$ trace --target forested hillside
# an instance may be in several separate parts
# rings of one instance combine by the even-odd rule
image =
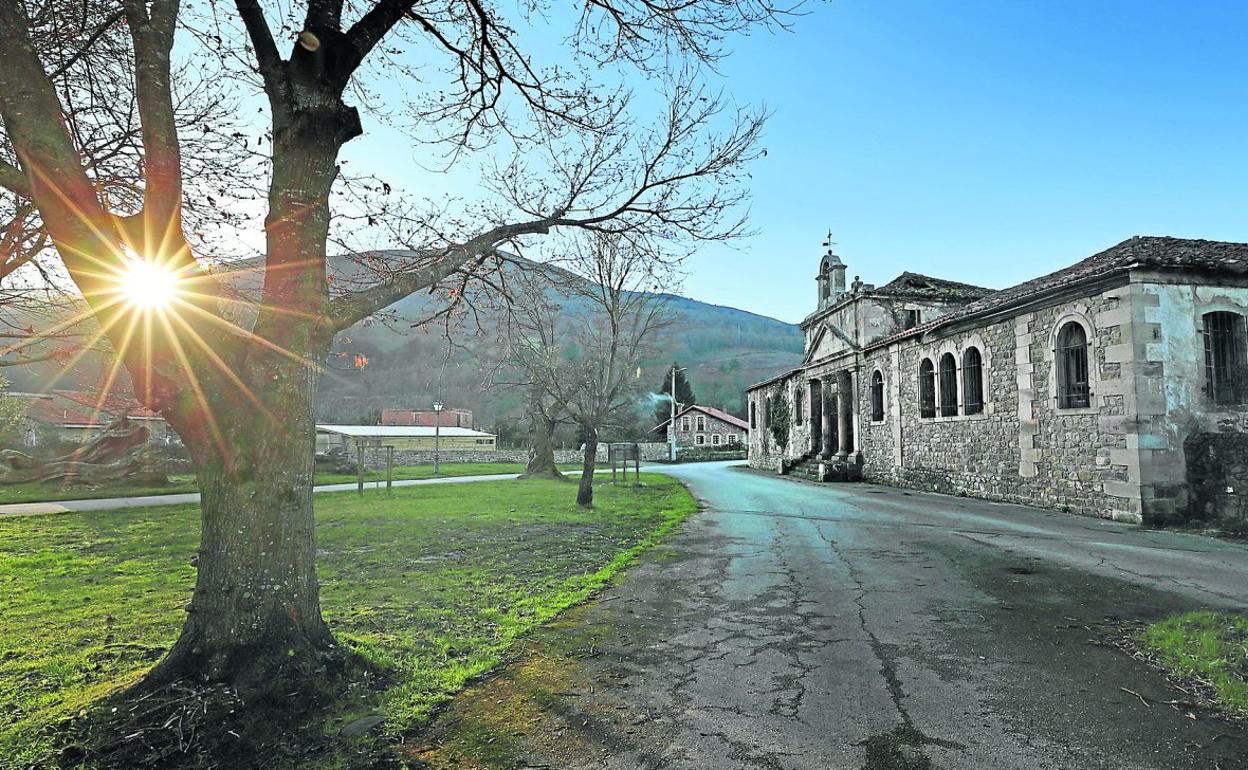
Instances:
[[[518,434],[523,421],[520,391],[506,386],[505,347],[501,340],[504,315],[496,310],[458,320],[448,328],[439,324],[415,327],[411,324],[438,307],[437,298],[417,294],[390,308],[383,321],[366,321],[339,335],[321,383],[317,401],[318,419],[349,424],[373,419],[383,407],[424,408],[440,397],[448,406],[472,408],[478,427],[502,432],[505,440]],[[794,325],[733,308],[707,304],[676,295],[661,295],[671,320],[655,339],[655,356],[643,362],[642,391],[658,390],[664,373],[672,360],[684,365],[699,402],[744,415],[744,387],[797,365],[802,353],[801,331]],[[66,371],[65,360],[3,368],[15,390],[36,391],[52,387],[93,388],[107,370],[105,356],[93,353],[84,356]],[[654,407],[641,396],[638,403],[639,425],[648,421]],[[565,281],[569,274],[557,271]]]

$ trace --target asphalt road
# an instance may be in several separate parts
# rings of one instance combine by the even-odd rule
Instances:
[[[476,755],[481,766],[500,767],[880,770],[1106,768],[1122,769],[1248,768],[1248,727],[1192,705],[1156,671],[1102,642],[1123,626],[1202,606],[1244,609],[1248,601],[1248,546],[1026,508],[863,485],[808,485],[713,463],[665,469],[684,480],[709,508],[686,523],[684,531],[604,595],[533,638],[527,655],[464,694],[437,720],[414,756],[438,768]],[[490,760],[469,738],[493,723]],[[500,723],[498,713],[524,714],[524,719]]]

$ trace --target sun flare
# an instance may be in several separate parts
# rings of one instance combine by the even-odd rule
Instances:
[[[147,311],[162,310],[170,305],[179,293],[179,277],[175,272],[160,264],[142,259],[133,259],[119,278],[120,289],[126,300],[131,306]]]

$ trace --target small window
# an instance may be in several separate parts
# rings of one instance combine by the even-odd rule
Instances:
[[[712,434],[712,445],[719,445],[721,442],[721,436],[718,434]]]
[[[757,427],[756,412],[756,403],[752,400],[749,405],[749,425],[751,429],[755,429]]]
[[[705,441],[705,437],[699,433],[695,438],[695,445],[704,445]]]
[[[904,324],[906,329],[912,328],[918,326],[921,322],[921,311],[917,309],[908,309],[904,311],[905,315]]]
[[[690,429],[690,418],[687,416],[683,416],[681,423],[681,430],[687,433]]]
[[[1248,402],[1248,368],[1245,361],[1245,321],[1243,316],[1233,312],[1214,312],[1203,315],[1205,356],[1207,382],[1206,391],[1216,405],[1236,405]]]
[[[737,444],[739,440],[738,434],[728,434],[728,444]]]
[[[697,430],[702,431],[706,430],[706,421],[705,416],[701,415],[697,415]]]
[[[920,418],[932,418],[936,417],[935,394],[935,375],[933,363],[930,359],[924,359],[920,365],[919,376],[919,396]]]
[[[794,385],[793,396],[793,401],[794,405],[793,414],[793,419],[794,425],[801,425],[802,421],[802,389],[800,383]]]
[[[958,412],[958,404],[956,359],[952,353],[946,353],[941,357],[939,367],[940,389],[940,416],[945,417],[956,416]]]
[[[879,422],[884,420],[884,383],[882,373],[877,369],[872,373],[870,388],[871,410],[871,417],[872,421]]]
[[[1058,407],[1064,409],[1090,407],[1090,397],[1087,334],[1081,324],[1072,321],[1065,324],[1059,331],[1055,353],[1055,362],[1057,369]]]
[[[982,371],[982,356],[977,347],[969,347],[963,354],[963,371],[962,378],[963,382],[964,414],[970,415],[983,413],[984,404],[984,395]]]

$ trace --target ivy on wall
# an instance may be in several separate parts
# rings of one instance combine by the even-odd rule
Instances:
[[[783,390],[779,394],[768,398],[767,425],[776,444],[780,449],[784,449],[788,443],[791,418],[790,404]]]

